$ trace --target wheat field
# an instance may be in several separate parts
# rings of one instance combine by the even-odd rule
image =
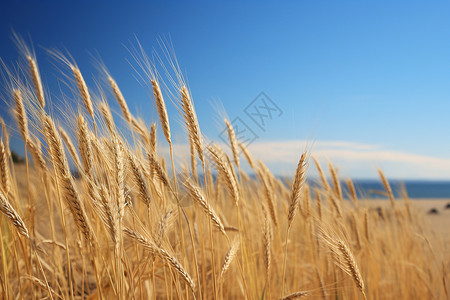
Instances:
[[[432,231],[405,192],[401,199],[396,199],[383,172],[379,172],[389,204],[378,211],[361,204],[351,180],[345,181],[350,194],[343,193],[337,170],[333,165],[321,166],[310,149],[298,154],[298,165],[291,178],[284,180],[272,174],[262,161],[255,159],[246,147],[237,140],[233,127],[228,120],[223,120],[228,132],[230,152],[206,139],[197,120],[193,97],[175,63],[169,66],[177,74],[165,82],[143,51],[139,51],[137,60],[146,80],[159,116],[152,124],[146,124],[131,112],[118,84],[104,67],[99,79],[106,94],[86,85],[81,71],[73,60],[54,50],[49,56],[65,66],[63,77],[73,86],[77,111],[59,116],[50,101],[50,92],[43,86],[36,56],[22,43],[24,63],[20,72],[8,72],[3,84],[8,93],[7,101],[16,122],[2,125],[0,148],[0,252],[0,293],[3,299],[385,299],[449,299],[448,275],[450,260],[443,241],[433,236]],[[173,102],[185,123],[186,137],[190,145],[190,153],[175,153],[167,108]],[[27,152],[25,164],[13,164],[9,142],[11,135],[21,135]],[[308,173],[314,167],[320,176],[319,185],[310,185]],[[112,113],[109,104],[117,100],[121,113]],[[169,149],[170,159],[158,152],[162,146]],[[185,157],[186,164],[175,163],[174,155]],[[164,138],[158,139],[157,131],[161,130]]]

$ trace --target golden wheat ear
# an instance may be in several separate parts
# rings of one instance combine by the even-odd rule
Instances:
[[[220,281],[223,282],[225,274],[231,265],[231,263],[234,259],[239,249],[240,243],[239,239],[236,237],[233,241],[230,248],[226,254],[225,257],[220,276]]]
[[[31,55],[27,55],[27,59],[29,64],[30,74],[34,85],[36,96],[40,105],[42,109],[45,107],[45,100],[43,88],[38,66],[35,57],[34,59]]]
[[[361,274],[358,266],[351,250],[344,241],[336,237],[332,236],[323,228],[319,226],[319,237],[325,244],[328,248],[332,254],[334,263],[338,267],[347,274],[352,277],[355,284],[362,294],[364,299],[367,299],[365,292],[365,285]]]
[[[189,194],[194,201],[201,207],[203,212],[208,216],[216,228],[222,233],[226,236],[227,235],[225,231],[224,226],[221,221],[219,217],[211,206],[206,200],[203,194],[200,190],[200,188],[192,183],[188,178],[185,182],[185,186],[186,186]]]
[[[299,196],[302,189],[304,185],[307,165],[307,154],[305,151],[301,156],[296,171],[292,185],[289,205],[288,216],[288,227],[290,227],[292,223],[296,213],[297,209]]]
[[[171,135],[168,115],[165,103],[159,84],[156,80],[157,79],[153,79],[152,78],[151,83],[153,89],[153,93],[155,98],[156,106],[159,116],[161,124],[162,129],[165,137],[168,143],[171,144]]]
[[[299,291],[286,296],[280,299],[281,300],[291,300],[305,297],[309,295],[308,292],[304,291]]]
[[[22,219],[16,211],[11,205],[4,194],[0,191],[0,211],[16,229],[18,233],[28,238],[30,238],[28,229]]]
[[[240,163],[238,147],[238,143],[237,141],[235,132],[233,127],[231,123],[226,119],[224,119],[227,129],[230,142],[234,160],[235,163],[238,168],[240,167]]]
[[[201,161],[204,162],[203,146],[203,142],[199,125],[197,117],[193,103],[188,90],[186,86],[181,87],[181,102],[183,110],[185,122],[189,133],[190,141],[195,148]]]

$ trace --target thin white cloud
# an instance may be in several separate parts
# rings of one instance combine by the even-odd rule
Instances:
[[[375,145],[343,141],[321,141],[286,140],[282,141],[255,141],[247,147],[254,158],[263,161],[275,174],[286,175],[292,175],[302,152],[308,149],[314,157],[318,158],[324,169],[330,161],[338,170],[341,177],[362,178],[378,178],[377,168],[381,168],[389,178],[410,179],[450,179],[450,159],[417,154],[401,151],[391,150],[379,145]],[[174,144],[174,151],[177,163],[186,163],[189,156],[189,146],[185,144]],[[317,176],[315,168],[312,163],[310,170],[310,176]],[[226,152],[231,153],[227,144],[218,143]],[[161,149],[162,155],[168,155],[168,149]],[[241,155],[243,162],[246,159]]]

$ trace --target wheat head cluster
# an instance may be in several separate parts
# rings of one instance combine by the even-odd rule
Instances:
[[[97,87],[88,87],[80,69],[72,58],[57,51],[49,51],[51,57],[61,65],[61,78],[74,93],[66,102],[76,103],[77,109],[70,112],[51,105],[54,95],[43,85],[36,55],[18,38],[23,57],[21,67],[15,72],[4,67],[3,87],[6,101],[16,122],[7,125],[3,120],[0,147],[0,294],[2,299],[354,299],[448,299],[448,262],[441,241],[436,241],[405,193],[402,199],[396,199],[383,173],[379,172],[389,204],[373,211],[358,195],[351,180],[341,181],[335,167],[330,164],[324,169],[309,150],[298,153],[298,165],[291,178],[282,179],[274,175],[262,161],[257,160],[237,138],[232,124],[226,119],[224,126],[228,132],[230,152],[218,144],[208,143],[198,122],[192,95],[174,59],[161,69],[165,72],[172,70],[175,76],[162,77],[140,46],[131,52],[137,63],[159,117],[151,125],[134,116],[119,85],[105,67],[101,67]],[[190,147],[189,153],[174,153],[171,130],[166,104],[175,105],[183,121]],[[25,165],[13,164],[9,137],[21,134],[25,149]],[[315,168],[320,176],[315,185],[306,178],[310,168]],[[170,150],[170,160],[160,153],[162,148]],[[116,113],[109,108],[113,100],[119,109]],[[175,157],[185,157],[184,162],[175,161]],[[162,138],[158,139],[157,130],[162,130]]]

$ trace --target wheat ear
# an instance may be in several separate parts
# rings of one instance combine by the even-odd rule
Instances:
[[[243,143],[238,143],[238,144],[240,148],[247,160],[249,164],[252,169],[255,169],[255,165],[254,160],[250,153],[246,147]]]
[[[91,175],[91,170],[93,166],[93,156],[90,138],[90,133],[88,129],[87,124],[83,116],[79,113],[78,120],[78,134],[79,150],[85,173],[89,176]]]
[[[109,105],[105,102],[101,102],[100,105],[100,111],[105,123],[106,127],[110,134],[114,134],[116,132],[114,120],[110,110]]]
[[[28,238],[30,238],[28,229],[27,228],[25,224],[19,215],[11,205],[4,194],[0,191],[0,212],[7,218],[20,234]]]
[[[45,106],[45,101],[42,83],[37,63],[34,58],[30,55],[28,55],[27,58],[29,65],[31,77],[35,88],[36,96],[41,107],[42,108],[46,107]]]
[[[108,80],[113,92],[116,99],[119,105],[123,115],[126,121],[129,123],[131,122],[131,114],[129,110],[128,106],[122,93],[116,81],[110,76],[108,76]]]
[[[240,205],[239,204],[239,190],[237,182],[229,164],[228,164],[224,158],[225,155],[216,145],[212,145],[207,148],[218,170],[222,177],[226,179],[226,186],[230,194],[233,198],[236,206]]]
[[[335,169],[331,163],[329,165],[329,169],[333,185],[335,196],[342,202],[343,199],[341,186],[340,181],[338,177],[336,169]]]
[[[298,204],[298,200],[301,190],[303,187],[305,180],[306,166],[306,162],[307,154],[305,151],[301,156],[296,171],[291,189],[288,216],[288,229],[292,223],[296,213]]]
[[[65,202],[72,214],[76,224],[79,229],[83,234],[85,238],[91,245],[94,240],[94,236],[83,205],[79,198],[78,192],[75,187],[75,183],[71,174],[64,151],[62,141],[52,120],[48,115],[43,118],[43,124],[44,134],[47,140],[51,159],[58,178],[58,183],[62,188],[63,198]]]
[[[131,168],[131,172],[133,176],[133,179],[135,184],[138,188],[139,193],[138,194],[140,199],[148,206],[150,205],[150,193],[148,189],[146,181],[141,167],[135,155],[130,152],[132,151],[128,151],[128,161]]]
[[[140,234],[128,228],[124,228],[124,233],[146,249],[150,251],[154,255],[156,255],[166,263],[172,267],[189,286],[193,294],[195,291],[195,284],[190,276],[176,258],[163,249],[158,247],[152,242],[147,239]]]
[[[268,180],[264,172],[261,169],[257,171],[262,181],[264,189],[264,194],[267,201],[268,208],[270,213],[270,217],[275,226],[278,226],[278,220],[273,199],[273,195],[272,190],[269,184],[268,185]]]
[[[156,79],[152,79],[151,82],[156,103],[156,105],[164,135],[168,143],[171,144],[171,134],[170,129],[169,120],[165,103],[160,87]]]
[[[81,168],[81,166],[82,166],[75,147],[72,141],[66,131],[61,127],[59,127],[59,130],[61,137],[65,144],[73,160],[77,167],[77,168]]]
[[[90,94],[88,88],[84,79],[81,72],[78,67],[74,65],[70,65],[70,67],[72,71],[76,81],[78,89],[82,98],[84,104],[89,114],[92,118],[94,121],[94,115],[93,106]]]
[[[281,300],[291,300],[300,298],[308,296],[308,292],[304,291],[298,291],[300,292],[296,292],[286,296],[280,299]]]
[[[219,217],[214,210],[206,200],[203,194],[200,190],[200,188],[196,186],[188,179],[185,183],[186,186],[189,194],[194,201],[201,207],[203,212],[208,216],[216,228],[226,236],[227,235],[225,231],[224,226],[221,221]]]
[[[229,268],[231,264],[231,263],[236,255],[238,250],[239,250],[240,243],[239,238],[236,237],[233,241],[230,248],[226,254],[225,257],[220,276],[220,281],[223,282],[225,273]]]
[[[9,166],[7,150],[2,140],[0,140],[0,167],[1,185],[5,194],[8,194],[10,190],[11,184],[11,176]]]
[[[202,162],[204,161],[203,146],[203,142],[200,129],[198,122],[197,116],[188,90],[185,85],[181,89],[181,99],[184,115],[185,121],[191,141],[195,147],[197,151],[199,157]]]
[[[234,160],[235,163],[238,168],[240,167],[240,161],[239,156],[238,145],[235,132],[231,123],[226,119],[224,119],[227,129],[230,142]]]
[[[365,292],[365,286],[362,277],[355,259],[351,251],[345,242],[337,238],[332,237],[321,228],[320,231],[320,235],[321,239],[325,242],[333,255],[334,263],[343,271],[350,276],[351,276],[356,285],[365,299],[367,299]]]
[[[22,93],[20,89],[16,89],[15,91],[14,89],[15,109],[15,117],[16,117],[20,133],[21,134],[24,141],[26,142],[30,139],[28,128],[28,124],[26,111],[23,102],[23,98]]]
[[[349,178],[346,182],[350,195],[352,201],[355,207],[358,207],[358,198],[356,192],[355,187],[352,180],[350,179]]]
[[[387,191],[391,206],[394,207],[395,205],[394,196],[390,185],[388,181],[383,172],[379,169],[377,170],[381,179],[383,185],[386,190]]]

